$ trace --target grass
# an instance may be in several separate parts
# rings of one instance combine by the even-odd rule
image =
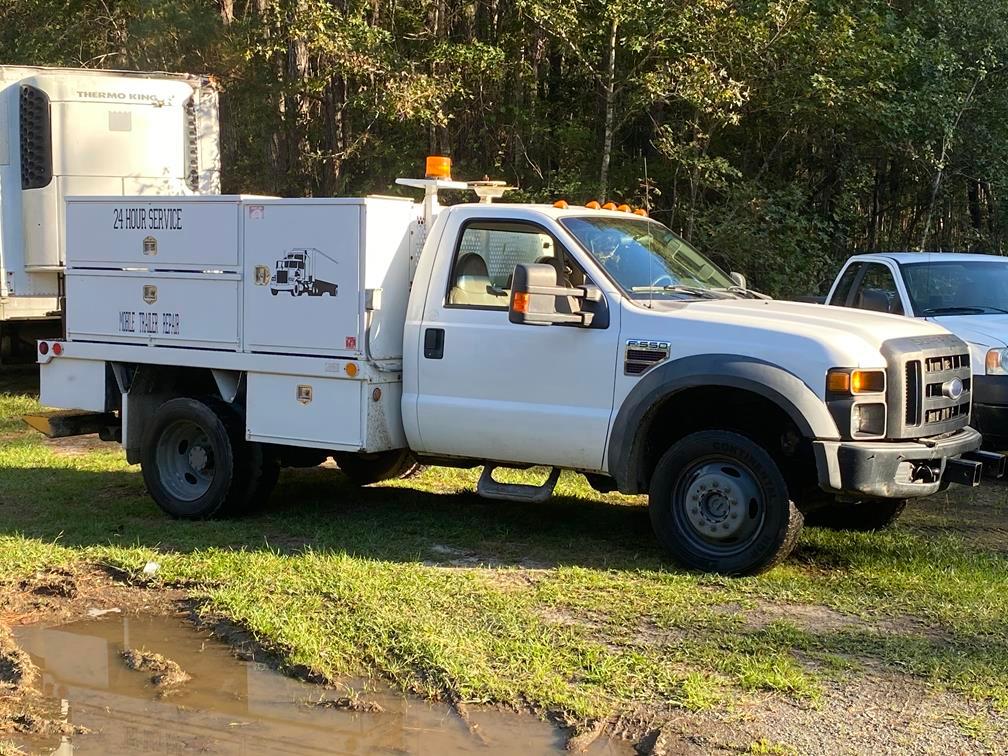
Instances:
[[[289,663],[329,678],[371,675],[428,696],[536,708],[573,722],[599,718],[644,702],[697,711],[732,707],[744,696],[771,694],[817,706],[827,686],[876,674],[907,674],[940,688],[1008,710],[1008,560],[1006,554],[927,527],[915,528],[913,515],[892,532],[868,535],[806,530],[794,558],[762,577],[734,580],[675,571],[664,562],[652,539],[643,499],[595,494],[580,477],[565,473],[552,501],[540,506],[483,501],[472,494],[476,472],[432,468],[412,480],[355,490],[334,470],[285,471],[270,509],[237,521],[189,523],[168,520],[145,495],[140,474],[114,449],[69,454],[19,426],[18,416],[37,407],[28,383],[0,396],[0,581],[71,562],[109,565],[138,576],[149,559],[161,564],[156,580],[186,587],[208,614],[222,615],[247,629]],[[1001,489],[980,489],[955,504],[976,508],[1003,525],[1007,509]],[[944,497],[928,504],[927,517],[951,505]],[[778,752],[770,742],[754,744],[754,753]]]

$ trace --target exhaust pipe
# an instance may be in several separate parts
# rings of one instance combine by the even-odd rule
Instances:
[[[973,487],[980,485],[984,470],[984,464],[979,461],[970,460],[960,457],[948,459],[942,478],[942,483],[949,484],[955,484]]]
[[[979,451],[969,452],[962,455],[963,459],[970,461],[980,462],[983,466],[983,473],[985,478],[999,479],[1003,477],[1006,471],[1006,456],[1000,453]]]

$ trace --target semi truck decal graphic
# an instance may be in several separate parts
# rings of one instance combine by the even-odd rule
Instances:
[[[275,270],[270,280],[270,293],[275,296],[281,291],[286,291],[293,296],[320,296],[325,295],[336,296],[338,292],[338,284],[329,280],[335,277],[335,266],[338,262],[316,248],[295,248],[286,252],[284,256],[276,261]]]

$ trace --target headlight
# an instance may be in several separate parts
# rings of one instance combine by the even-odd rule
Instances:
[[[837,368],[829,371],[827,377],[827,390],[828,394],[849,396],[853,394],[880,393],[885,392],[885,370],[854,370]]]
[[[986,375],[1008,375],[1008,349],[992,349],[987,352],[986,359]]]

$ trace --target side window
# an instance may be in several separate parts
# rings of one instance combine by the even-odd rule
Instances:
[[[858,262],[852,264],[846,268],[829,303],[829,304],[839,306],[848,306],[848,298],[854,281],[865,264]]]
[[[865,272],[854,298],[854,306],[858,308],[903,315],[904,311],[898,290],[892,273],[888,267],[879,263],[871,263],[866,266]]]
[[[517,264],[547,263],[558,266],[556,246],[551,236],[534,227],[518,223],[487,223],[473,223],[465,227],[457,249],[449,284],[447,305],[503,309],[508,307],[514,269]]]

